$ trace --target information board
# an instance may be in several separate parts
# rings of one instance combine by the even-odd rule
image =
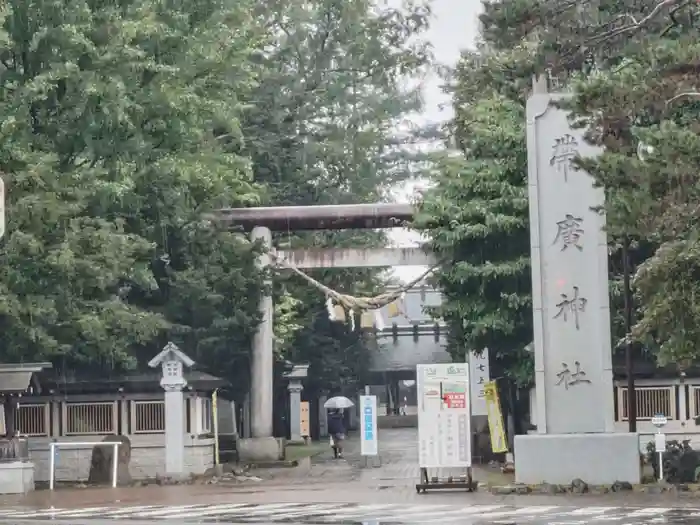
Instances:
[[[361,456],[375,456],[378,454],[377,423],[377,398],[373,395],[361,395],[360,400],[361,416],[360,420],[361,452]]]
[[[424,468],[450,468],[471,466],[470,405],[469,371],[467,363],[449,364],[417,365],[418,422],[419,438],[419,467]]]

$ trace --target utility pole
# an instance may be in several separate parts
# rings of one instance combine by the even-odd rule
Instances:
[[[626,336],[625,339],[625,366],[627,378],[627,404],[628,428],[629,432],[633,433],[637,431],[637,423],[636,396],[634,374],[633,346],[630,338],[633,319],[633,301],[630,280],[629,245],[629,238],[624,236],[622,246],[623,282],[624,314]]]

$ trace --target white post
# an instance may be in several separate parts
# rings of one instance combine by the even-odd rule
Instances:
[[[56,451],[55,442],[50,442],[50,481],[49,479],[50,486],[50,490],[54,490],[55,480],[55,457]]]
[[[653,416],[651,420],[652,424],[657,428],[657,432],[655,436],[655,448],[659,456],[659,482],[663,482],[664,477],[663,474],[663,456],[666,449],[666,437],[662,430],[663,427],[667,424],[668,420],[664,414],[659,413]]]
[[[120,443],[113,443],[113,452],[112,475],[112,487],[117,489],[118,467],[118,455],[119,447]]]
[[[171,385],[163,384],[165,401],[165,466],[166,474],[170,476],[180,476],[184,474],[184,435],[185,429],[184,406],[184,398],[181,385]]]

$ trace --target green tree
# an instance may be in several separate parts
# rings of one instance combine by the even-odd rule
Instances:
[[[694,174],[697,161],[697,75],[696,64],[698,33],[696,22],[700,13],[697,3],[672,0],[643,2],[624,1],[597,6],[549,1],[505,0],[489,3],[484,17],[485,31],[501,47],[527,47],[530,56],[520,62],[520,70],[546,72],[571,90],[575,96],[569,107],[590,131],[589,140],[605,147],[605,153],[597,159],[581,163],[605,189],[607,222],[613,241],[626,237],[641,248],[635,257],[642,260],[634,279],[639,320],[630,335],[655,352],[662,363],[675,363],[682,367],[697,359],[697,281],[694,277],[697,266],[696,200],[698,191]],[[650,247],[654,256],[643,260]]]
[[[508,87],[505,79],[495,77],[494,56],[484,53],[480,55],[465,54],[458,67],[454,89],[455,118],[450,126],[460,151],[440,156],[435,169],[434,186],[425,196],[417,223],[431,238],[430,246],[445,260],[437,276],[444,295],[443,305],[434,312],[448,322],[450,337],[449,349],[455,359],[463,359],[468,351],[489,347],[496,375],[504,375],[521,387],[532,381],[532,360],[526,348],[532,341],[532,325],[527,186],[527,157],[525,147],[525,120],[523,99],[511,90],[510,97],[498,94],[501,83]]]
[[[269,185],[269,201],[279,205],[353,203],[382,198],[387,189],[410,174],[410,149],[419,134],[408,132],[401,134],[395,131],[409,113],[421,109],[418,87],[407,87],[406,78],[425,72],[429,57],[427,46],[418,36],[427,28],[429,10],[421,3],[398,9],[385,8],[378,12],[370,0],[325,0],[281,2],[262,0],[259,5],[273,38],[270,51],[262,60],[257,87],[252,93],[243,129],[248,140],[247,149],[254,163],[255,181]]]
[[[427,26],[428,11],[420,4],[400,9],[386,9],[377,14],[373,1],[359,0],[325,0],[281,2],[266,0],[259,2],[260,15],[270,29],[272,44],[262,60],[256,87],[251,93],[242,129],[247,139],[245,150],[253,160],[254,180],[266,189],[263,202],[273,205],[353,204],[383,200],[389,187],[419,170],[420,155],[412,148],[420,138],[420,132],[397,132],[397,128],[410,112],[421,108],[417,89],[406,87],[405,77],[421,73],[428,63],[427,47],[418,37]],[[277,325],[278,357],[311,364],[310,374],[319,389],[351,388],[362,381],[362,370],[368,365],[369,351],[361,333],[328,322],[323,293],[284,270],[275,274],[275,302],[286,323]],[[380,232],[297,232],[289,231],[278,234],[275,241],[282,248],[329,247],[366,247],[382,245],[387,241]],[[382,283],[377,270],[355,270],[311,271],[314,278],[342,292],[374,294]]]
[[[416,92],[402,87],[401,78],[426,64],[426,50],[412,38],[424,28],[427,13],[419,8],[375,14],[369,2],[322,1],[284,5],[266,0],[186,0],[175,5],[143,0],[67,0],[59,6],[50,0],[8,1],[4,5],[0,43],[0,165],[9,187],[8,232],[2,250],[0,318],[4,328],[0,343],[5,359],[55,359],[64,366],[103,372],[135,367],[152,356],[167,339],[175,340],[203,366],[246,389],[250,338],[258,321],[256,300],[263,284],[253,262],[258,248],[202,219],[202,213],[228,206],[362,202],[380,198],[387,186],[409,173],[413,159],[406,150],[413,137],[399,137],[392,129],[418,102]],[[316,290],[277,278],[279,352],[283,354],[315,316],[304,305]],[[339,288],[353,291],[356,281],[368,288],[376,272],[340,272]],[[291,237],[295,246],[347,242],[348,235],[336,234]],[[376,234],[359,235],[363,242],[380,242]],[[323,308],[314,294],[314,307]]]
[[[48,0],[13,1],[5,2],[0,77],[0,166],[9,185],[8,232],[2,250],[2,346],[4,359],[61,358],[65,366],[89,366],[103,371],[137,366],[139,359],[152,356],[163,342],[172,337],[212,369],[234,371],[235,360],[227,357],[248,345],[246,340],[255,324],[255,304],[248,299],[260,289],[251,246],[235,242],[234,234],[212,230],[200,213],[219,207],[252,203],[258,198],[247,160],[235,150],[241,142],[239,94],[251,90],[255,80],[250,58],[263,41],[249,2],[193,0],[174,5],[148,1],[68,0],[60,5]]]

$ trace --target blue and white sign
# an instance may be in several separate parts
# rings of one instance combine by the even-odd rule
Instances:
[[[652,417],[651,422],[653,425],[659,429],[666,425],[668,421],[667,417],[663,414],[661,413],[657,413]]]
[[[373,395],[361,395],[360,400],[361,417],[360,420],[361,442],[361,456],[376,456],[378,453],[377,418],[377,398]]]

